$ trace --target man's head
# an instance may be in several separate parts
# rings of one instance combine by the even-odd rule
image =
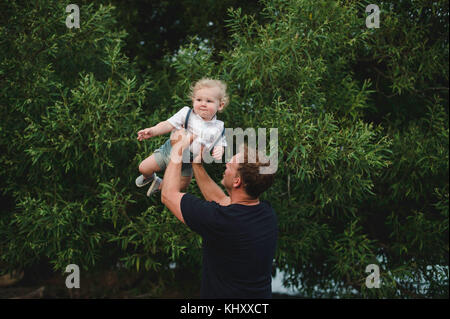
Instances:
[[[227,106],[228,102],[228,96],[226,91],[227,87],[225,83],[222,81],[204,78],[196,82],[191,88],[191,92],[190,96],[192,100],[194,112],[200,116],[205,120],[211,120],[215,116],[218,111],[221,112]]]
[[[241,188],[250,198],[255,199],[257,198],[273,184],[275,174],[261,174],[260,169],[261,167],[270,165],[270,162],[262,162],[262,154],[253,149],[250,148],[244,143],[239,153],[233,156],[230,161],[226,164],[226,168],[221,182],[224,186],[229,194],[233,191]]]

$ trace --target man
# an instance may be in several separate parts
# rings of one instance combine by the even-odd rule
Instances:
[[[274,174],[259,174],[259,168],[270,164],[262,164],[256,155],[256,163],[249,163],[249,150],[246,146],[228,162],[221,182],[229,196],[210,178],[198,159],[194,160],[193,169],[196,181],[206,201],[187,193],[180,193],[181,159],[182,152],[193,139],[186,132],[178,131],[171,137],[174,141],[171,156],[171,160],[165,172],[161,196],[161,200],[175,216],[203,238],[203,252],[201,298],[271,298],[271,273],[277,238],[277,222],[275,213],[268,202],[259,200],[259,195],[271,186],[274,178]]]

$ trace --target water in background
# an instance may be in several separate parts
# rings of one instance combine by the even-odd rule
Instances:
[[[300,297],[300,292],[295,288],[288,288],[283,285],[283,282],[284,272],[277,269],[276,272],[276,276],[272,278],[272,293],[274,294],[274,298],[278,297],[275,295],[285,295],[293,297]],[[283,298],[285,297],[281,296],[279,297]]]

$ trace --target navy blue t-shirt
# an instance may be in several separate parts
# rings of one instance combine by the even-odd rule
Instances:
[[[201,298],[271,298],[271,279],[272,264],[276,248],[277,232],[277,219],[274,211],[268,202],[262,200],[259,205],[249,206],[238,204],[232,204],[228,206],[222,206],[214,202],[204,201],[188,193],[182,197],[180,205],[182,214],[187,226],[202,236],[203,244]]]

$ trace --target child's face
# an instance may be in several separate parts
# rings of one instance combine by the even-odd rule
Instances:
[[[195,91],[193,100],[193,104],[194,112],[200,116],[207,121],[211,120],[215,115],[217,111],[223,109],[223,102],[220,101],[220,89],[215,87],[211,88],[202,88]]]

